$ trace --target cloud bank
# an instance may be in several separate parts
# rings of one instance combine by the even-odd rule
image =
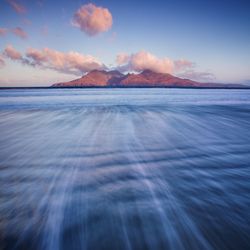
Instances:
[[[62,52],[48,48],[41,49],[29,48],[23,55],[11,45],[7,45],[2,54],[6,58],[22,63],[22,64],[43,69],[48,69],[60,72],[79,76],[92,70],[98,69],[100,70],[108,68],[96,58],[90,55],[84,55],[74,51],[66,52]],[[173,74],[180,77],[200,81],[210,81],[215,79],[214,75],[208,72],[200,72],[195,70],[195,63],[185,59],[173,60],[166,58],[159,58],[149,52],[142,51],[132,54],[121,53],[116,56],[116,66],[111,68],[124,72],[140,72],[147,69],[160,73],[166,73]],[[2,57],[2,63],[0,62],[1,68],[5,64]]]
[[[215,78],[212,73],[204,72],[197,72],[195,69],[195,63],[185,59],[173,60],[166,58],[160,58],[148,52],[144,51],[138,51],[140,52],[130,54],[122,53],[118,54],[116,58],[117,69],[123,72],[130,72],[128,71],[140,72],[147,69],[160,73],[167,73],[176,75],[180,77],[187,78],[195,80],[214,80]]]
[[[13,9],[19,14],[23,14],[27,12],[27,9],[22,5],[16,1],[12,0],[8,0],[8,2]]]
[[[77,75],[81,75],[83,73],[90,71],[94,69],[103,69],[105,66],[94,57],[89,55],[83,55],[74,51],[66,53],[46,48],[39,50],[31,48],[27,50],[26,55],[32,65],[55,70],[60,72],[69,73]]]
[[[5,57],[15,61],[21,62],[22,64],[40,68],[43,69],[49,69],[64,73],[73,74],[78,76],[95,69],[105,69],[105,67],[99,60],[92,56],[88,55],[83,55],[79,53],[72,51],[66,53],[47,48],[40,50],[32,48],[27,49],[26,53],[23,55],[18,51],[11,45],[8,45],[5,49],[3,53]]]
[[[129,54],[123,53],[117,55],[116,60],[117,65],[118,63],[118,68],[122,71],[132,71],[139,72],[144,70],[147,69],[160,73],[174,73],[182,71],[189,68],[193,68],[194,67],[194,63],[185,59],[182,59],[174,61],[168,58],[159,58],[152,54],[148,52],[144,51],[140,51],[138,52],[133,54]]]
[[[110,12],[107,8],[99,7],[95,6],[95,5],[90,3],[82,6],[75,12],[73,19],[73,25],[77,27],[82,31],[86,33],[87,35],[92,36],[96,35],[102,32],[104,32],[110,29],[112,25],[112,16]]]
[[[123,53],[117,55],[116,62],[118,64],[118,68],[122,71],[134,71],[138,72],[142,71],[146,69],[149,69],[156,72],[163,73],[172,73],[173,71],[174,65],[172,61],[170,59],[166,58],[158,58],[152,54],[148,52],[144,51],[142,51],[132,54],[127,54]]]

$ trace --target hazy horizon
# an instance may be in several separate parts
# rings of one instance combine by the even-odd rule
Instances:
[[[73,88],[185,88],[212,88],[210,89],[217,88],[223,88],[223,86],[206,86],[202,87],[196,86],[175,86],[170,84],[169,86],[148,86],[146,83],[144,86],[140,85],[136,86],[98,86],[98,81],[96,86],[70,86]],[[9,86],[11,85],[4,83],[3,82],[1,86],[0,84],[0,88],[47,88],[51,87],[55,84],[60,83],[58,82],[45,83],[47,84],[43,85],[44,84],[33,82],[35,83],[25,84],[25,81],[23,84],[19,83],[19,84]],[[250,83],[236,83],[232,82],[228,83],[229,82],[208,81],[196,81],[202,83],[220,84],[225,85],[225,89],[236,88],[244,89],[244,87],[246,88],[250,88]],[[100,71],[105,71],[107,72],[116,70],[122,73],[123,75],[124,76],[132,74],[139,74],[143,72],[144,71],[136,72],[122,72],[118,70],[120,69],[107,69],[105,70],[97,70]],[[83,75],[78,77],[77,76],[71,79],[67,80],[65,80],[65,82],[69,82],[73,80],[79,79],[87,75],[92,71],[88,71],[90,72],[83,73]],[[181,77],[179,78],[186,79],[190,79],[188,78]],[[232,85],[232,87],[231,87],[227,85]],[[91,70],[94,71],[96,70]]]

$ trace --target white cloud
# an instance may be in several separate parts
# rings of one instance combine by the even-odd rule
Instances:
[[[97,35],[99,33],[104,32],[110,29],[112,25],[112,16],[110,12],[107,8],[99,7],[95,6],[95,5],[90,3],[82,6],[78,9],[74,15],[73,20],[73,25],[77,27],[82,31],[91,36]]]
[[[147,69],[151,70],[155,72],[164,73],[168,73],[176,75],[180,77],[200,81],[210,81],[215,79],[214,75],[208,72],[199,72],[195,70],[196,64],[186,59],[172,60],[166,57],[164,58],[159,58],[152,54],[148,52],[144,51],[138,51],[140,52],[130,54],[122,53],[118,54],[116,58],[117,68],[119,70],[125,72],[129,71],[140,72]]]
[[[11,45],[7,45],[2,54],[3,56],[12,60],[17,61],[25,65],[36,67],[42,69],[50,69],[59,72],[77,75],[81,75],[95,69],[107,69],[107,67],[96,58],[90,55],[84,55],[74,51],[66,52],[62,52],[48,48],[41,49],[29,48],[23,55]],[[121,53],[116,56],[116,69],[125,72],[127,71],[140,72],[147,69],[160,73],[168,73],[176,75],[180,77],[200,81],[211,81],[215,79],[214,75],[208,72],[200,72],[195,70],[195,64],[192,62],[185,59],[180,59],[174,61],[168,58],[159,58],[149,52],[142,51],[132,54]],[[2,67],[6,64],[0,54],[0,67]]]
[[[12,59],[13,60],[21,60],[22,58],[22,56],[20,52],[15,49],[12,45],[7,45],[5,49],[4,50],[3,54],[8,58]]]
[[[5,49],[3,53],[6,57],[12,60],[18,61],[26,65],[37,67],[44,69],[51,69],[56,71],[70,74],[81,75],[92,70],[97,69],[104,69],[105,67],[98,59],[92,56],[88,55],[84,55],[77,52],[72,51],[67,53],[47,48],[41,50],[30,48],[26,51],[25,55],[23,55],[18,51],[11,45],[8,45]]]
[[[129,55],[124,53],[120,54],[117,55],[116,61],[118,65],[118,68],[123,71],[135,71],[139,72],[145,70],[145,69],[149,69],[156,72],[163,73],[172,73],[174,69],[174,64],[172,60],[168,58],[158,58],[154,55],[148,52],[144,51],[142,51]]]
[[[94,57],[89,55],[83,55],[79,53],[73,51],[65,53],[47,48],[40,50],[31,48],[26,51],[26,56],[29,60],[31,65],[38,66],[45,68],[49,68],[58,71],[78,75],[96,69],[103,69],[104,65],[100,61]]]

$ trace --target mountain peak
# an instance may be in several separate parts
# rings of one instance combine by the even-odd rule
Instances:
[[[89,75],[87,74],[98,73],[102,73],[106,74],[108,72],[104,70],[95,69],[90,71],[86,74]]]
[[[141,74],[155,74],[156,72],[149,69],[146,69],[142,71]]]
[[[153,71],[149,69],[144,69],[141,73],[137,74],[129,74],[125,75],[117,70],[106,71],[104,70],[93,70],[88,73],[81,78],[68,82],[56,84],[52,85],[55,87],[108,87],[112,86],[117,87],[203,87],[207,85],[187,79],[179,78],[167,73],[158,73]]]
[[[86,74],[87,75],[92,74],[90,75],[94,74],[98,74],[111,75],[118,75],[123,76],[123,75],[120,71],[116,70],[112,70],[108,71],[95,69],[91,71]]]

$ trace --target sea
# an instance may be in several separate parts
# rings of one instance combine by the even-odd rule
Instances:
[[[20,250],[146,250],[204,250],[208,249],[229,250],[250,250],[250,90],[230,89],[168,89],[164,88],[98,89],[10,89],[0,90],[0,250]]]

